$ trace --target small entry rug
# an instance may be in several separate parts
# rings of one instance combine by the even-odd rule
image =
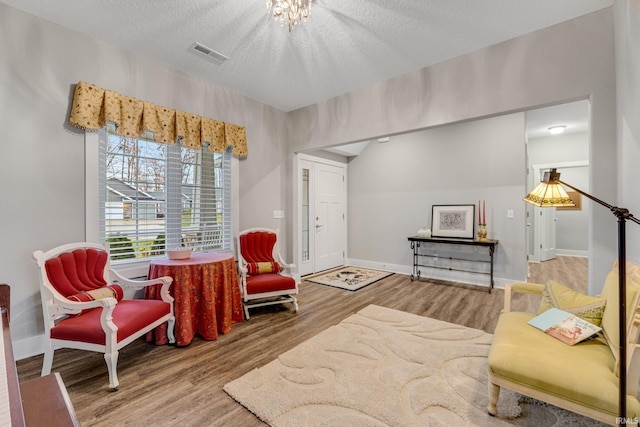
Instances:
[[[487,357],[493,336],[483,331],[373,305],[369,306],[281,355],[275,360],[225,385],[225,392],[267,424],[277,427],[308,426],[348,426],[352,427],[415,426],[479,426],[486,427],[519,425],[536,427],[601,426],[598,422],[532,399],[524,398],[506,389],[501,389],[497,418],[487,415]]]
[[[359,267],[348,266],[304,278],[304,280],[321,284],[355,291],[393,274],[392,272],[378,270]]]

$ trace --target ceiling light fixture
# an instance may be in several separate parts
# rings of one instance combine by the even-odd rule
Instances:
[[[267,11],[272,12],[275,19],[282,24],[280,26],[288,25],[289,33],[291,32],[293,27],[302,21],[306,21],[310,14],[311,10],[311,4],[313,0],[266,0]]]
[[[566,125],[556,125],[558,126],[553,126],[548,128],[550,134],[555,135],[560,134],[564,132],[566,128]]]

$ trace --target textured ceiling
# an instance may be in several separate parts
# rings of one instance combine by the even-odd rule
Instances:
[[[309,21],[294,28],[291,35],[268,15],[263,0],[3,0],[6,4],[126,50],[154,58],[172,68],[195,76],[216,86],[227,88],[249,98],[285,111],[301,108],[366,86],[610,6],[612,0],[315,0]],[[228,61],[220,65],[188,51],[196,41],[229,57]]]

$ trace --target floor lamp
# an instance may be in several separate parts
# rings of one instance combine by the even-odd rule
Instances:
[[[562,186],[565,186],[609,209],[617,219],[618,225],[618,259],[619,333],[619,398],[618,409],[619,417],[626,418],[626,387],[627,379],[626,306],[626,230],[625,226],[627,220],[640,224],[640,220],[634,217],[627,209],[615,207],[592,196],[560,180],[560,175],[554,167],[550,172],[545,172],[542,182],[527,195],[524,200],[536,206],[543,207],[552,207],[575,206],[575,205]]]

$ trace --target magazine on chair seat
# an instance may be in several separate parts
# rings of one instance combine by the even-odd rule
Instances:
[[[577,316],[566,311],[555,308],[551,308],[531,320],[527,323],[569,345],[574,345],[591,337],[601,331],[601,328]]]

